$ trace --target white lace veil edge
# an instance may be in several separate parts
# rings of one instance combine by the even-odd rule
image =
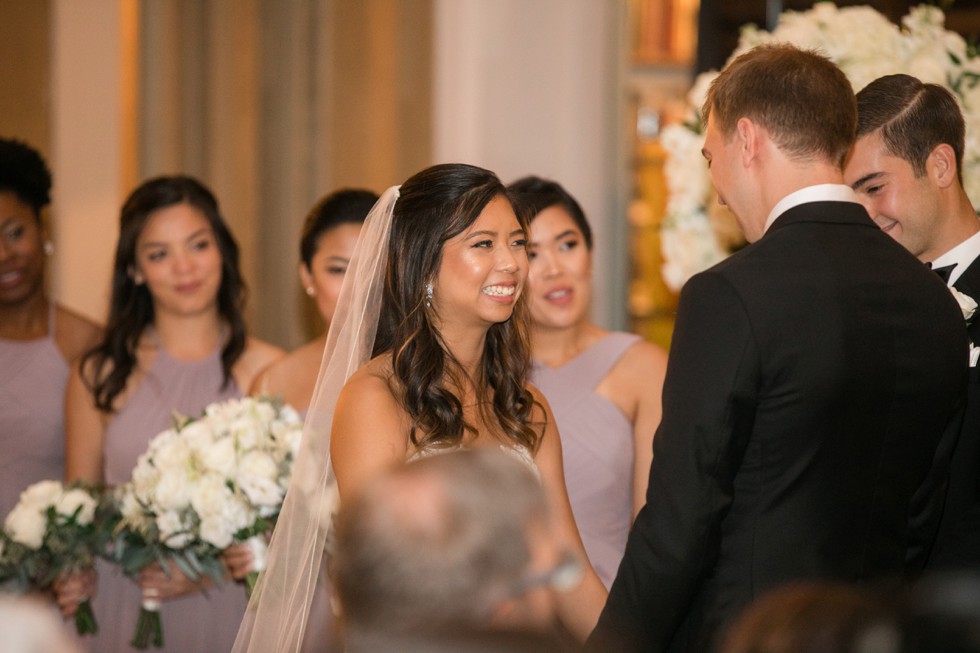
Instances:
[[[384,192],[366,219],[350,262],[329,330],[319,375],[305,422],[302,441],[282,510],[269,547],[267,564],[249,603],[233,648],[233,653],[295,653],[300,650],[308,619],[327,618],[309,614],[314,591],[321,568],[326,537],[336,500],[336,490],[329,458],[331,425],[337,399],[348,378],[371,357],[379,318],[392,213],[400,188],[394,185]]]

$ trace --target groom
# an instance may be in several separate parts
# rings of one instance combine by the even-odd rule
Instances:
[[[965,146],[965,121],[955,98],[947,89],[901,74],[880,77],[857,94],[857,139],[846,161],[843,178],[856,192],[875,223],[918,258],[938,272],[948,285],[975,299],[980,299],[980,220],[962,185],[962,165]],[[980,569],[980,381],[980,367],[971,359],[966,408],[961,434],[953,454],[949,486],[941,527],[929,564],[930,568],[961,567]],[[980,314],[967,325],[971,342],[980,345]]]
[[[797,579],[873,580],[901,586],[905,574],[920,567],[935,534],[942,503],[942,487],[963,401],[968,346],[961,313],[942,281],[876,226],[842,179],[841,165],[855,135],[855,100],[846,76],[824,56],[785,45],[761,46],[732,61],[711,86],[704,106],[706,138],[703,150],[717,194],[733,213],[751,245],[687,282],[681,295],[663,395],[663,418],[656,435],[646,505],[635,520],[623,561],[589,646],[594,651],[708,651],[724,623],[766,589]]]

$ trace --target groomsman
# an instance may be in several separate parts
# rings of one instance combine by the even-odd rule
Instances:
[[[845,180],[856,192],[875,222],[921,261],[930,265],[950,286],[973,298],[980,299],[980,220],[961,183],[965,135],[964,119],[955,98],[946,88],[905,75],[889,75],[871,83],[857,95],[858,122],[857,139],[845,164]],[[969,374],[967,407],[959,440],[953,455],[950,484],[940,532],[929,567],[980,566],[980,379],[974,353]],[[966,325],[972,343],[980,345],[980,319],[973,319]]]
[[[663,394],[663,418],[655,438],[646,505],[636,519],[619,572],[589,646],[594,651],[708,651],[721,627],[756,596],[775,586],[798,579],[837,579],[849,582],[878,581],[901,587],[905,573],[919,569],[937,530],[950,451],[956,438],[965,385],[968,344],[959,307],[937,276],[874,225],[851,188],[843,184],[842,164],[855,136],[855,101],[848,79],[825,57],[786,45],[759,46],[733,61],[712,84],[702,111],[707,121],[704,152],[719,199],[728,205],[751,245],[687,282],[681,294]]]

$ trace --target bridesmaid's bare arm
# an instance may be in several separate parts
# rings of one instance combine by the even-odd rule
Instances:
[[[552,510],[556,518],[564,544],[578,555],[585,567],[583,580],[572,591],[556,594],[559,616],[566,628],[581,641],[585,640],[595,626],[607,596],[606,590],[590,564],[577,528],[568,498],[563,472],[562,456],[558,430],[549,406],[543,395],[536,388],[530,387],[539,405],[535,421],[546,420],[546,426],[535,459]]]
[[[630,386],[636,394],[636,411],[632,421],[634,446],[633,497],[633,514],[634,518],[645,504],[649,473],[653,457],[653,439],[662,417],[661,397],[667,362],[667,355],[665,351],[651,343],[643,342],[633,346],[624,358],[627,365],[625,370]]]
[[[94,482],[103,482],[103,453],[105,422],[103,413],[96,408],[93,394],[85,385],[78,365],[74,365],[67,383],[65,401],[65,481],[84,480]]]

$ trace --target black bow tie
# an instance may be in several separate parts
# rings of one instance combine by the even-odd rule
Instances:
[[[950,265],[939,267],[933,267],[931,263],[926,263],[926,266],[933,270],[943,281],[945,283],[949,284],[949,279],[953,270],[957,265],[956,263]]]

